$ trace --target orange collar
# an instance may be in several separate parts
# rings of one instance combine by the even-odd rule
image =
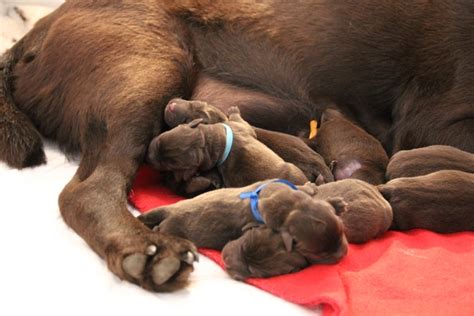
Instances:
[[[307,137],[311,140],[315,138],[317,134],[317,128],[318,124],[317,120],[314,120],[314,119],[310,121],[310,130],[309,137]]]

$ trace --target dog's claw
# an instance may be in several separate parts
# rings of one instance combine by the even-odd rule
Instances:
[[[157,249],[156,245],[150,244],[152,245],[149,245],[146,249],[145,253],[150,256],[152,256],[156,254],[157,250]]]
[[[132,277],[136,279],[138,279],[142,276],[144,271],[147,258],[147,256],[143,254],[137,253],[128,256],[124,259],[122,263],[122,267],[125,272]]]
[[[192,251],[188,251],[183,255],[182,260],[183,261],[190,265],[191,265],[195,262],[197,262],[199,261],[199,257],[197,253],[198,252]]]
[[[160,285],[163,284],[171,278],[180,268],[181,263],[177,258],[173,257],[164,258],[153,266],[151,274],[153,280],[156,285]]]

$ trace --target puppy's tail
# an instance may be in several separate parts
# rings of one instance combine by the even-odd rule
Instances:
[[[14,57],[12,51],[7,51],[4,55],[0,57],[0,161],[6,162],[9,166],[20,169],[39,165],[46,162],[41,135],[27,116],[14,106],[12,95],[13,83],[12,70],[16,62]]]

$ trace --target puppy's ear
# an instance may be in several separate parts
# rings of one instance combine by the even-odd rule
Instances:
[[[288,231],[282,231],[281,234],[282,239],[284,244],[287,251],[287,252],[291,252],[293,248],[294,240],[294,239]]]
[[[336,215],[340,216],[340,215],[349,210],[348,207],[348,203],[344,201],[345,200],[341,197],[332,197],[325,200],[334,207],[336,214]]]
[[[204,120],[203,118],[198,118],[196,119],[195,119],[188,123],[188,126],[192,128],[194,128],[201,124]]]

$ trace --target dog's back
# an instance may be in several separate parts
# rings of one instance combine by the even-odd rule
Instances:
[[[403,177],[412,177],[426,175],[433,172],[444,170],[457,170],[472,173],[474,173],[474,154],[466,152],[450,146],[440,145],[434,145],[426,147],[409,150],[400,151],[391,158],[387,167],[386,176],[387,180]]]
[[[432,173],[427,175],[415,177],[398,178],[377,187],[393,208],[393,229],[404,230],[419,228],[426,229],[441,233],[449,233],[474,230],[474,174],[460,171],[446,170]]]

